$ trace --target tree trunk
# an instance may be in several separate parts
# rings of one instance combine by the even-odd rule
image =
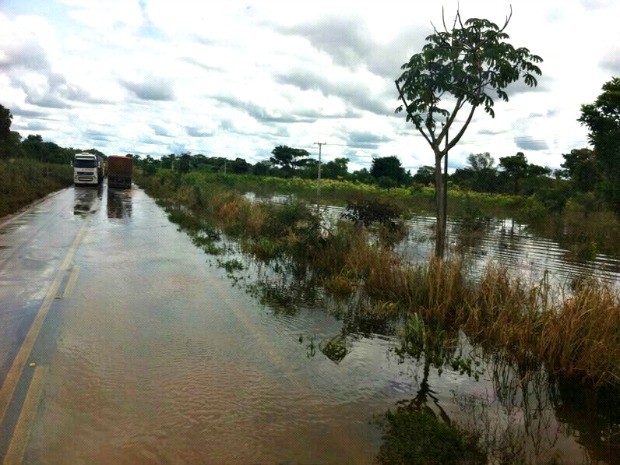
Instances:
[[[443,170],[441,163],[443,154],[435,152],[435,180],[436,214],[436,233],[435,256],[438,258],[443,259],[444,255],[445,233],[444,215],[445,205],[444,195],[445,195]]]

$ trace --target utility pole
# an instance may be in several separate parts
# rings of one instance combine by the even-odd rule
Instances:
[[[444,209],[442,221],[443,223],[444,241],[444,245],[442,246],[442,250],[446,248],[448,236],[447,231],[447,216],[448,194],[448,130],[446,130],[446,150],[444,162],[444,188],[443,197]],[[445,249],[444,252],[445,255]]]
[[[317,187],[317,210],[320,206],[320,192],[321,170],[321,153],[322,145],[326,145],[326,143],[324,142],[315,142],[314,144],[318,145],[319,147],[318,166]]]

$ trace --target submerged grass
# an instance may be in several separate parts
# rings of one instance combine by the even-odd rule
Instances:
[[[523,369],[545,367],[551,377],[574,380],[595,386],[613,386],[620,389],[620,297],[617,290],[595,280],[582,280],[574,289],[551,293],[547,280],[532,284],[510,275],[504,267],[491,263],[478,279],[473,280],[462,262],[431,259],[426,263],[417,264],[404,261],[391,250],[390,243],[357,222],[341,221],[330,231],[323,230],[315,212],[300,201],[289,201],[282,204],[250,202],[239,193],[221,184],[207,183],[202,176],[164,173],[138,180],[147,192],[188,217],[177,221],[192,232],[204,228],[203,219],[212,222],[224,233],[240,239],[242,250],[264,262],[290,256],[298,269],[311,270],[316,282],[322,282],[327,293],[336,296],[346,296],[359,291],[376,303],[376,308],[388,308],[407,318],[420,318],[432,328],[441,328],[453,334],[461,330],[472,341],[489,353],[499,353]]]

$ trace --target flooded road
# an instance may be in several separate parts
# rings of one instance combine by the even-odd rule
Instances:
[[[495,395],[496,379],[513,375],[489,371],[476,380],[449,369],[426,371],[423,360],[402,362],[392,353],[398,342],[392,331],[375,331],[374,326],[330,313],[320,305],[301,305],[293,312],[282,311],[275,305],[260,302],[238,281],[254,280],[261,271],[242,264],[231,281],[230,273],[196,246],[140,188],[125,192],[79,188],[62,190],[24,214],[0,225],[0,455],[1,463],[52,464],[375,464],[383,435],[374,420],[401,401],[424,397],[433,408],[452,417],[473,406],[471,399],[485,399],[485,414],[526,430],[549,457],[559,453],[563,463],[587,463],[587,433],[596,437],[597,430],[584,426],[581,440],[573,435],[574,427],[560,418],[542,393],[529,411],[505,405],[506,392]],[[230,249],[228,256],[243,259]]]
[[[401,367],[386,367],[387,342],[379,339],[362,343],[341,367],[326,358],[310,357],[300,342],[300,334],[339,332],[338,322],[321,314],[278,319],[239,288],[233,287],[221,269],[210,266],[185,235],[177,231],[159,207],[138,188],[126,194],[84,189],[67,189],[2,228],[3,254],[1,307],[3,396],[7,389],[7,373],[33,321],[39,316],[41,326],[2,421],[2,453],[6,458],[23,457],[23,463],[130,463],[372,463],[379,443],[379,432],[369,423],[373,412],[379,414],[392,405]],[[378,378],[371,373],[386,369],[390,376]]]

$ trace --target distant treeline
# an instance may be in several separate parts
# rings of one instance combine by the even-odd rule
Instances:
[[[561,212],[569,201],[582,205],[590,211],[599,211],[610,208],[600,190],[605,182],[605,174],[597,159],[594,151],[585,148],[575,150],[563,155],[565,160],[560,169],[555,170],[528,162],[522,151],[512,156],[501,157],[498,164],[489,153],[471,154],[467,160],[467,165],[448,176],[448,184],[466,190],[483,193],[535,196],[550,212]],[[319,165],[317,160],[309,157],[308,151],[278,145],[269,159],[252,164],[241,158],[233,160],[222,157],[210,157],[200,154],[172,154],[159,158],[134,156],[135,163],[147,174],[163,169],[184,173],[195,171],[264,176],[295,177],[306,179],[317,179],[319,175]],[[320,177],[326,179],[336,179],[378,185],[383,188],[432,186],[435,174],[434,166],[421,166],[414,175],[402,167],[400,160],[395,156],[373,158],[370,169],[365,168],[350,173],[348,169],[349,158],[339,158],[320,165]]]
[[[499,157],[499,163],[488,153],[471,154],[467,160],[467,165],[448,176],[448,184],[476,192],[535,196],[551,212],[562,212],[568,201],[576,202],[591,211],[615,208],[608,193],[610,182],[608,175],[595,151],[584,148],[572,150],[569,154],[562,154],[565,160],[560,169],[554,170],[528,162],[526,156],[521,152],[511,156]],[[291,178],[314,179],[318,178],[335,179],[378,185],[384,188],[425,186],[434,184],[435,170],[433,166],[421,166],[413,176],[410,171],[405,170],[397,156],[379,157],[373,158],[369,169],[365,168],[349,173],[348,158],[338,158],[321,164],[305,150],[284,146],[276,146],[269,157],[252,164],[241,158],[229,159],[225,157],[199,154],[171,154],[157,158],[150,156],[132,155],[137,167],[142,169],[145,174],[153,173],[161,169],[181,172],[200,171]],[[106,156],[96,149],[63,148],[52,142],[44,141],[40,135],[30,135],[23,140],[19,133],[10,130],[12,116],[9,110],[0,105],[0,159],[19,158],[35,159],[43,163],[70,164],[76,152],[89,152]]]

